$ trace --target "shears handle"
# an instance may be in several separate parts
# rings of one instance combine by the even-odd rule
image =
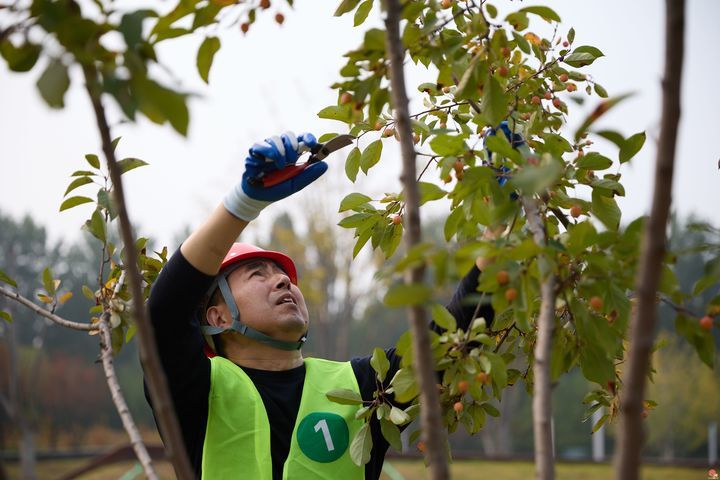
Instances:
[[[252,179],[250,183],[265,188],[269,188],[292,178],[296,176],[313,164],[319,161],[315,155],[323,148],[324,144],[319,144],[310,149],[311,155],[307,162],[300,164],[296,164],[287,166],[284,168],[267,173],[261,175]]]

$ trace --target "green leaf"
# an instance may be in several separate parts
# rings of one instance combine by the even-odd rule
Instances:
[[[70,183],[63,196],[65,196],[73,190],[81,186],[85,185],[89,183],[92,183],[92,179],[90,177],[86,176],[82,176],[75,179]]]
[[[548,7],[542,6],[531,6],[520,9],[520,11],[534,14],[539,16],[549,22],[553,21],[557,22],[561,22],[561,18],[559,16],[555,11]]]
[[[350,121],[351,115],[351,111],[350,107],[346,105],[340,106],[329,106],[323,109],[317,114],[319,118],[329,119],[334,120],[341,121],[346,123]]]
[[[602,98],[607,98],[608,94],[606,90],[599,84],[595,83],[594,86],[594,90],[597,94],[599,96]]]
[[[494,76],[490,76],[488,80],[485,84],[484,92],[481,109],[483,114],[491,126],[497,126],[507,116],[507,107],[504,90]]]
[[[8,312],[0,310],[0,318],[1,318],[7,322],[10,323],[14,322],[13,321],[11,314]]]
[[[365,0],[358,8],[355,14],[354,19],[354,26],[357,26],[365,22],[368,16],[368,15],[372,8],[373,4],[373,0]]]
[[[510,184],[524,193],[530,195],[543,191],[553,185],[563,173],[563,167],[561,163],[552,158],[549,162],[545,162],[538,166],[527,166],[515,174],[510,180]]]
[[[99,210],[95,210],[92,215],[90,219],[85,222],[84,228],[92,234],[97,239],[104,243],[106,240],[106,227],[103,215],[101,214]]]
[[[196,64],[200,77],[207,83],[209,83],[208,76],[209,78],[209,72],[212,65],[215,54],[219,50],[221,45],[220,40],[216,37],[206,37],[200,46],[198,50]]]
[[[457,328],[456,321],[455,317],[443,306],[437,303],[433,303],[431,306],[431,312],[432,318],[436,325],[440,326],[440,327],[449,332],[455,332]]]
[[[43,271],[42,276],[42,280],[43,286],[47,293],[52,297],[55,293],[56,289],[54,279],[52,273],[47,266]]]
[[[485,141],[487,149],[491,152],[505,158],[508,158],[519,164],[522,163],[522,154],[511,146],[505,135],[501,131],[501,135],[493,135],[487,136]]]
[[[501,389],[507,385],[507,367],[505,362],[501,356],[497,354],[489,352],[483,352],[484,356],[490,361],[491,369],[488,373],[492,375],[493,382]]]
[[[343,212],[348,210],[352,210],[373,200],[369,197],[360,193],[351,193],[344,197],[340,204],[339,211],[337,212]]]
[[[399,452],[403,451],[402,450],[402,444],[400,430],[394,423],[383,417],[380,421],[381,432],[383,436],[392,447]]]
[[[52,60],[38,80],[37,85],[41,95],[50,108],[64,108],[64,96],[70,85],[70,80],[66,66],[60,60]]]
[[[587,53],[591,54],[594,58],[599,58],[604,56],[604,54],[598,49],[596,47],[584,45],[585,46],[580,46],[575,48],[573,51],[575,53]]]
[[[334,16],[340,16],[351,11],[355,9],[358,4],[360,0],[342,0],[340,4],[334,13]]]
[[[0,282],[6,283],[16,288],[17,288],[17,284],[7,273],[0,269]]]
[[[481,406],[487,413],[488,414],[494,417],[499,417],[500,413],[496,407],[489,403],[483,403]]]
[[[446,218],[443,231],[444,233],[445,240],[448,241],[456,234],[461,223],[465,218],[464,209],[459,207],[453,209],[449,216]]]
[[[93,202],[93,200],[87,197],[78,196],[74,196],[67,199],[61,204],[59,211],[63,211],[85,203]]]
[[[564,57],[563,62],[573,67],[578,68],[592,64],[596,58],[592,54],[585,52],[581,53],[573,53]]]
[[[346,160],[345,167],[345,171],[346,175],[353,183],[356,181],[357,175],[359,171],[361,154],[359,148],[354,147],[349,154]]]
[[[609,229],[615,231],[618,229],[621,217],[621,212],[614,198],[604,196],[593,189],[592,196],[592,201],[591,212]]]
[[[383,382],[388,371],[390,367],[390,364],[384,351],[380,348],[376,347],[373,351],[372,356],[370,360],[370,364],[377,374],[378,380],[381,382]]]
[[[97,155],[93,154],[87,154],[86,153],[85,158],[90,165],[91,166],[96,169],[100,169],[100,161]]]
[[[369,144],[367,148],[363,151],[360,160],[360,167],[364,173],[367,173],[369,169],[373,166],[379,162],[383,146],[381,140],[376,140]]]
[[[97,196],[97,202],[99,206],[107,210],[109,214],[111,219],[115,219],[118,213],[114,207],[113,203],[111,200],[110,195],[108,191],[104,189],[99,189]]]
[[[644,144],[646,137],[645,132],[640,132],[629,137],[623,144],[620,149],[619,155],[620,163],[624,163],[632,159],[640,150]]]
[[[361,404],[363,403],[362,397],[356,392],[352,390],[348,389],[335,389],[326,393],[326,397],[331,401],[336,403],[348,405]]]
[[[120,168],[122,174],[134,169],[140,167],[148,165],[148,163],[140,159],[134,158],[129,157],[118,161],[117,164]]]
[[[410,284],[410,285],[402,283],[395,285],[388,291],[383,300],[384,304],[389,307],[400,307],[410,305],[420,305],[429,300],[432,294],[432,290],[425,285],[419,284]]]
[[[86,285],[82,285],[82,292],[87,299],[95,301],[96,300],[94,292]]]
[[[353,439],[350,445],[350,455],[353,462],[358,466],[362,467],[369,461],[372,448],[372,437],[370,432],[369,423],[364,423],[362,427],[358,431],[356,435]]]
[[[574,224],[568,225],[568,237],[566,247],[571,254],[578,255],[586,249],[594,244],[597,237],[597,231],[591,222],[586,221],[573,225]]]
[[[396,402],[407,403],[414,399],[419,394],[418,385],[413,372],[410,368],[402,368],[396,373],[391,382],[394,389]]]
[[[398,425],[403,425],[411,421],[411,417],[403,410],[393,405],[390,412],[390,420],[393,424]]]
[[[425,203],[443,198],[447,195],[447,192],[434,183],[424,182],[418,182],[418,186],[420,194],[420,206],[424,205]]]
[[[10,70],[16,72],[26,72],[32,69],[36,63],[42,50],[40,46],[29,43],[25,43],[19,47],[15,47],[10,40],[6,39],[0,42],[0,54],[6,61]]]
[[[187,135],[187,131],[189,123],[189,114],[186,102],[186,95],[167,88],[149,79],[145,78],[134,82],[133,89],[136,94],[140,111],[149,119],[155,123],[162,124],[168,121],[174,129],[183,136]]]
[[[589,152],[578,159],[576,163],[577,168],[580,168],[592,170],[604,170],[612,166],[612,160],[598,153],[594,152]]]
[[[622,148],[625,142],[623,135],[618,132],[610,130],[603,130],[594,132],[601,137],[615,144],[618,148]]]
[[[462,155],[467,149],[465,145],[463,136],[454,136],[443,134],[435,136],[430,142],[430,146],[435,153],[442,156],[449,156]]]
[[[576,131],[574,135],[575,142],[578,142],[583,133],[594,123],[612,108],[624,100],[633,95],[629,93],[630,94],[625,94],[599,102],[595,109],[588,115],[580,126]]]

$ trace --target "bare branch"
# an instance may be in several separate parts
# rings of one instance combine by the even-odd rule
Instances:
[[[404,74],[403,63],[404,55],[399,26],[401,9],[400,0],[386,0],[386,48],[390,66],[392,100],[400,142],[403,165],[403,170],[401,178],[406,201],[405,206],[406,246],[410,249],[421,241],[421,231],[419,205],[420,196],[416,178],[416,161]],[[437,379],[433,364],[426,313],[422,306],[416,305],[409,308],[409,320],[412,333],[414,352],[413,363],[418,379],[420,390],[422,437],[426,447],[431,480],[444,480],[450,478],[448,463],[446,454],[447,434],[442,421],[438,391],[436,387]],[[419,284],[423,282],[424,266],[411,269],[406,276],[406,284]]]
[[[143,441],[130,412],[119,385],[114,367],[112,352],[111,332],[107,322],[107,311],[99,323],[102,338],[101,347],[101,356],[107,384],[110,390],[112,399],[121,418],[124,427],[130,439],[134,451],[143,468],[148,479],[153,480],[158,480],[158,476],[154,469],[151,458]]]
[[[672,197],[672,185],[676,145],[681,108],[681,84],[684,50],[685,0],[666,0],[666,34],[665,69],[662,84],[663,89],[661,127],[657,151],[653,200],[650,216],[645,228],[641,251],[640,264],[636,281],[636,291],[638,295],[637,309],[632,318],[630,329],[629,357],[624,384],[621,394],[621,425],[615,465],[616,478],[622,480],[635,480],[639,478],[641,448],[644,443],[641,414],[650,357],[653,345],[656,321],[656,294],[661,274],[662,262],[666,249],[666,228]]]
[[[0,287],[0,293],[8,298],[17,302],[29,309],[38,315],[48,319],[62,326],[73,329],[87,331],[97,331],[98,329],[97,325],[85,323],[81,323],[67,320],[45,309],[22,296],[18,293],[1,286]]]
[[[117,163],[105,111],[101,99],[102,92],[98,81],[96,69],[89,65],[84,65],[83,70],[88,94],[92,104],[101,138],[103,152],[106,159],[115,194],[115,200],[125,252],[125,266],[128,275],[133,304],[133,313],[138,335],[140,357],[168,456],[174,467],[178,478],[182,480],[190,480],[194,478],[185,448],[166,380],[155,344],[154,333],[146,311],[142,290],[142,279],[138,267],[138,255],[135,245],[135,241],[126,206],[120,168]]]

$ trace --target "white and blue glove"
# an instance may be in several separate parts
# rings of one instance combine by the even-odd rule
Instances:
[[[286,132],[281,135],[268,138],[262,143],[257,143],[250,148],[241,182],[225,197],[223,203],[228,212],[240,219],[248,222],[257,218],[261,210],[273,202],[287,197],[301,190],[321,176],[327,169],[327,163],[319,161],[309,166],[291,178],[270,187],[264,187],[259,179],[270,173],[295,164],[301,153],[310,150],[318,145],[316,138],[310,133],[306,133],[296,136],[291,132]]]

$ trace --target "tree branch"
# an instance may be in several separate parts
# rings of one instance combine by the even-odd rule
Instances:
[[[128,434],[134,451],[143,468],[148,479],[153,480],[158,480],[158,476],[154,469],[151,458],[143,441],[122,394],[117,378],[113,363],[111,335],[110,329],[106,321],[107,313],[105,313],[99,323],[102,341],[101,342],[101,356],[107,384],[110,390],[111,396],[117,411],[121,418],[124,428]]]
[[[45,309],[22,296],[18,292],[14,292],[0,285],[0,293],[8,298],[17,302],[29,309],[38,315],[48,319],[59,325],[76,330],[90,331],[94,331],[98,330],[97,325],[85,323],[81,323],[67,320]]]
[[[142,279],[138,267],[138,255],[124,197],[124,191],[120,169],[117,164],[109,128],[101,96],[102,92],[98,82],[96,69],[89,65],[83,65],[87,91],[92,104],[101,138],[103,151],[115,192],[115,200],[125,252],[125,267],[129,276],[129,283],[132,297],[134,319],[138,335],[140,358],[143,366],[155,413],[156,413],[168,456],[174,467],[177,477],[181,480],[190,480],[194,478],[184,445],[166,380],[155,344],[154,333],[147,314],[142,293]]]
[[[551,263],[544,254],[538,257],[540,274],[542,278],[541,289],[541,304],[537,327],[538,333],[534,348],[534,359],[533,370],[534,382],[532,402],[536,479],[543,480],[551,480],[555,479],[552,431],[551,426],[552,413],[551,394],[550,362],[552,342],[555,320],[556,287],[557,279],[551,267]],[[547,237],[536,199],[523,196],[522,201],[525,210],[528,226],[536,243],[544,248],[547,244]]]
[[[615,465],[616,478],[620,480],[635,480],[639,478],[640,457],[644,439],[641,414],[648,368],[654,337],[657,316],[655,298],[661,273],[662,263],[666,248],[666,228],[672,197],[672,185],[678,126],[681,113],[681,84],[684,50],[685,0],[666,0],[666,34],[665,69],[662,84],[663,89],[661,127],[657,151],[653,200],[650,216],[645,228],[641,252],[640,264],[636,281],[636,290],[638,297],[637,309],[630,326],[629,356],[624,385],[621,394],[621,405],[622,419]]]
[[[421,241],[421,230],[419,210],[419,191],[416,181],[416,161],[403,66],[404,52],[400,36],[399,22],[402,7],[399,0],[384,0],[387,14],[385,19],[386,33],[386,49],[390,64],[392,98],[403,163],[403,170],[401,178],[406,202],[405,224],[407,231],[405,239],[408,250]],[[450,477],[446,453],[447,434],[442,421],[438,391],[436,387],[437,379],[433,364],[427,319],[423,307],[416,305],[409,308],[409,320],[412,333],[414,352],[413,363],[418,379],[420,390],[422,436],[426,448],[431,480],[444,480]],[[422,284],[424,275],[424,266],[409,269],[406,275],[406,284]]]

